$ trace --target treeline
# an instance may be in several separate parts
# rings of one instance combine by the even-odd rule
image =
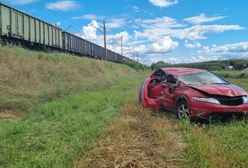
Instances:
[[[223,71],[215,71],[213,72],[224,78],[229,78],[244,79],[248,79],[248,72],[246,71],[241,71],[235,70],[231,71],[227,71],[221,70]]]
[[[182,67],[197,68],[206,69],[212,71],[218,71],[227,69],[240,70],[246,69],[248,66],[248,60],[240,59],[237,59],[233,60],[229,60],[211,61],[205,62],[191,63],[173,64],[166,63],[162,61],[155,63],[152,64],[151,67],[154,70],[164,67]]]
[[[131,61],[133,60],[129,61],[125,64],[132,68],[138,70],[148,70],[151,68],[149,66],[139,63],[135,61]]]

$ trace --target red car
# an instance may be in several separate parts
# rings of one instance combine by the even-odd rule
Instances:
[[[189,68],[163,68],[158,70],[143,82],[140,92],[139,100],[143,107],[149,107],[154,110],[166,109],[172,111],[176,113],[179,119],[186,118],[199,118],[210,119],[215,117],[234,116],[232,115],[242,116],[246,112],[248,112],[248,93],[243,89],[228,82],[222,78],[206,70]]]

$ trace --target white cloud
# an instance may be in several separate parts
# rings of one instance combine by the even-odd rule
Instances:
[[[95,20],[99,18],[97,15],[91,14],[85,14],[87,15],[77,16],[72,17],[73,20],[79,20],[83,19],[90,20]]]
[[[176,19],[169,17],[165,16],[163,17],[159,17],[152,19],[137,19],[135,20],[135,24],[147,29],[160,28],[164,29],[165,28],[172,28],[183,27],[186,25],[177,22]]]
[[[206,34],[211,33],[222,33],[226,31],[235,30],[240,30],[245,29],[239,25],[194,25],[196,26],[189,27],[189,28],[173,30],[171,31],[172,35],[173,36],[177,37],[181,39],[199,40],[206,39],[207,39]]]
[[[184,40],[184,46],[191,49],[201,48],[201,44],[199,40],[207,39],[209,33],[210,34],[222,33],[222,32],[234,30],[240,30],[245,29],[239,25],[187,25],[184,23],[178,22],[176,19],[164,16],[159,18],[159,17],[152,19],[137,19],[131,23],[138,25],[140,31],[133,31],[133,33],[126,31],[114,34],[107,34],[107,43],[108,48],[118,53],[121,53],[120,38],[122,35],[123,39],[123,45],[124,55],[130,58],[134,56],[133,52],[138,52],[141,60],[145,63],[149,64],[155,60],[163,60],[167,62],[176,63],[184,62],[205,61],[210,59],[215,60],[219,59],[221,57],[213,53],[210,57],[208,53],[203,53],[203,51],[190,55],[187,57],[174,57],[170,55],[172,51],[176,50],[179,46],[179,40]],[[94,20],[88,26],[84,26],[81,33],[80,32],[81,36],[91,41],[103,46],[103,35],[94,28],[91,24],[98,28],[102,29],[102,24]],[[124,27],[127,21],[125,18],[115,18],[107,22],[108,33],[110,33],[109,29]],[[203,49],[207,51],[206,47]]]
[[[213,54],[230,55],[234,54],[237,55],[243,55],[248,53],[248,40],[247,42],[243,42],[228,44],[220,46],[214,45],[211,47],[207,46],[202,49],[204,50],[199,51],[199,53],[206,54]]]
[[[61,1],[60,1],[49,3],[46,4],[46,8],[47,8],[51,10],[55,10],[68,11],[78,8],[80,6],[76,1],[70,0],[63,0]]]
[[[211,22],[223,19],[226,17],[224,16],[220,16],[208,17],[203,13],[201,14],[198,16],[197,16],[186,18],[183,20],[192,24],[200,24],[204,23]]]
[[[132,5],[132,9],[135,11],[133,12],[139,12],[140,11],[139,7],[138,7],[134,5],[133,7]]]
[[[93,41],[97,39],[97,29],[95,28],[100,28],[100,27],[97,21],[93,20],[92,21],[92,22],[86,26],[83,26],[81,36],[82,37],[88,40],[92,40],[90,41],[94,40]]]
[[[196,60],[201,61],[219,60],[230,59],[247,59],[248,57],[248,41],[246,42],[242,42],[229,44],[218,46],[217,45],[207,46],[203,47],[203,49],[198,51],[195,56],[191,57],[194,59],[193,63]]]
[[[196,25],[190,27],[173,29],[171,28],[155,28],[157,27],[152,28],[148,28],[146,29],[142,32],[140,31],[136,31],[136,37],[139,38],[150,38],[152,37],[158,39],[162,36],[166,35],[174,37],[181,39],[198,40],[200,40],[207,39],[206,34],[212,33],[221,33],[226,31],[237,30],[241,30],[246,29],[238,25]]]
[[[138,52],[141,57],[143,57],[146,55],[150,55],[167,53],[171,51],[176,49],[179,45],[179,43],[177,42],[172,40],[169,36],[165,36],[163,37],[158,41],[152,41],[148,40],[144,41],[140,41],[140,43],[135,43],[134,37],[130,35],[127,31],[124,31],[119,33],[113,34],[107,34],[107,45],[108,49],[110,49],[118,53],[121,53],[121,45],[120,47],[121,40],[121,36],[123,39],[123,51],[124,55],[133,58],[134,55],[133,52]],[[86,39],[96,43],[102,46],[103,46],[103,35],[96,30],[92,25],[96,26],[94,27],[100,28],[100,24],[96,21],[94,19],[91,23],[86,26],[82,27],[82,32],[77,34]]]
[[[201,44],[199,42],[195,41],[190,42],[187,40],[185,40],[185,44],[184,42],[185,47],[192,49],[199,48],[201,47]]]
[[[61,22],[59,21],[57,21],[54,25],[58,27],[62,26],[61,25]]]
[[[147,51],[150,53],[167,53],[172,51],[176,49],[177,47],[178,49],[179,43],[175,41],[173,41],[169,36],[165,36],[157,42],[152,43],[150,48],[151,49]]]
[[[149,2],[155,6],[162,7],[166,7],[175,5],[180,1],[176,0],[149,0]]]
[[[118,28],[125,26],[126,22],[126,19],[124,18],[116,18],[112,19],[109,23],[108,21],[106,24],[107,29],[111,29]]]
[[[141,55],[143,56],[148,55],[163,55],[164,53],[168,53],[174,50],[179,47],[179,43],[177,41],[173,41],[169,36],[163,36],[162,39],[156,42],[152,42],[150,41],[142,44],[138,44],[129,46],[129,50],[131,53],[133,49]]]
[[[180,22],[173,18],[168,17],[164,16],[165,17],[159,17],[152,19],[137,19],[133,22],[139,27],[134,32],[133,39],[139,41],[137,44],[133,43],[137,48],[142,48],[141,54],[144,58],[145,62],[149,60],[151,61],[160,59],[161,60],[165,60],[165,54],[173,51],[177,49],[179,45],[177,40],[184,40],[184,46],[191,49],[201,48],[201,43],[197,40],[203,40],[207,39],[209,34],[215,34],[222,33],[228,31],[234,31],[246,29],[238,25],[222,25],[218,24],[212,25],[187,25],[183,22]],[[205,57],[202,55],[196,55],[194,54],[187,57],[178,59],[170,62],[193,62],[197,60],[199,61],[203,61],[207,59],[211,59],[215,60],[220,58],[217,56]],[[171,43],[167,41],[168,46],[162,45],[163,37],[169,37],[170,39],[175,38]],[[153,55],[152,59],[149,55]],[[158,59],[154,58],[153,57],[158,57]],[[168,63],[167,58],[169,57],[166,57],[166,60]],[[169,45],[173,43],[175,45]]]
[[[114,35],[108,35],[108,39],[114,40],[119,42],[117,43],[120,43],[121,39],[122,36],[123,43],[128,43],[131,37],[130,36],[128,32],[127,31],[123,31],[123,32],[118,33]]]

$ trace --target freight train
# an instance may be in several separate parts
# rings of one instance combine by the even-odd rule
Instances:
[[[60,28],[23,12],[15,9],[11,7],[0,2],[0,42],[3,44],[10,44],[17,45],[25,47],[47,51],[58,51],[65,52],[73,54],[80,56],[86,56],[94,58],[101,59],[124,64],[132,60],[119,54],[112,51],[104,48],[94,43],[88,41],[82,38],[68,32],[64,31]]]

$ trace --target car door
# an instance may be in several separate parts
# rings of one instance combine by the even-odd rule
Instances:
[[[155,72],[152,76],[152,80],[150,82],[148,89],[148,97],[154,99],[159,99],[163,93],[164,85],[163,87],[164,81],[166,78],[166,74],[161,70],[159,70]]]
[[[167,81],[164,87],[164,99],[165,97],[164,105],[167,109],[172,110],[174,109],[175,105],[175,92],[171,92],[171,86],[175,85],[175,81],[174,81],[170,79],[169,78],[173,77],[174,79],[174,76],[169,74],[167,77]]]

